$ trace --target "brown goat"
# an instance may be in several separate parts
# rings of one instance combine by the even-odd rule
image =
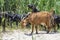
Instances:
[[[38,33],[38,29],[37,31],[38,27],[36,27],[42,23],[44,23],[46,28],[47,29],[48,29],[47,33],[49,33],[53,24],[54,24],[54,20],[52,14],[48,13],[50,12],[44,11],[40,11],[42,12],[31,13],[27,18],[22,20],[21,23],[22,28],[23,27],[27,25],[27,23],[31,23],[32,27],[32,32],[30,33],[33,33],[34,29],[35,26],[36,28],[36,35]]]

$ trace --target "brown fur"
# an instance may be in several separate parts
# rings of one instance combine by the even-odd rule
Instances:
[[[23,27],[26,26],[26,25],[28,22],[31,23],[32,27],[32,34],[34,30],[35,25],[36,27],[36,33],[38,33],[37,26],[41,24],[42,23],[44,23],[46,28],[47,29],[48,29],[47,33],[49,33],[49,31],[50,31],[52,26],[52,22],[50,21],[54,21],[53,18],[53,17],[49,12],[45,11],[40,11],[42,12],[31,13],[27,18],[22,20],[21,23],[22,28]]]

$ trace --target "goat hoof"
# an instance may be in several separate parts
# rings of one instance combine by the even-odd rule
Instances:
[[[35,33],[38,34],[38,32]]]
[[[32,32],[29,34],[32,35],[34,33]]]
[[[56,33],[58,31],[53,31]]]
[[[49,32],[50,31],[47,31],[47,35]]]

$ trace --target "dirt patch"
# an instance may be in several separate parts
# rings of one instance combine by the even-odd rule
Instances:
[[[11,32],[11,31],[3,33],[0,33],[0,40],[60,40],[60,33],[52,33],[46,34],[46,32],[44,31],[39,31],[39,34],[37,34],[33,33],[33,35],[29,35],[31,31],[26,31],[28,30],[22,31],[18,30],[14,30],[14,31]]]

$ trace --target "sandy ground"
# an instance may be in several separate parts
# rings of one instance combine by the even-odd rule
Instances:
[[[30,35],[30,32],[32,31],[28,31],[24,30],[26,31],[15,30],[14,31],[10,31],[3,33],[1,31],[0,36],[0,40],[60,40],[60,33],[52,33],[46,34],[46,31],[39,31],[39,34],[32,33],[34,34],[32,35]]]

